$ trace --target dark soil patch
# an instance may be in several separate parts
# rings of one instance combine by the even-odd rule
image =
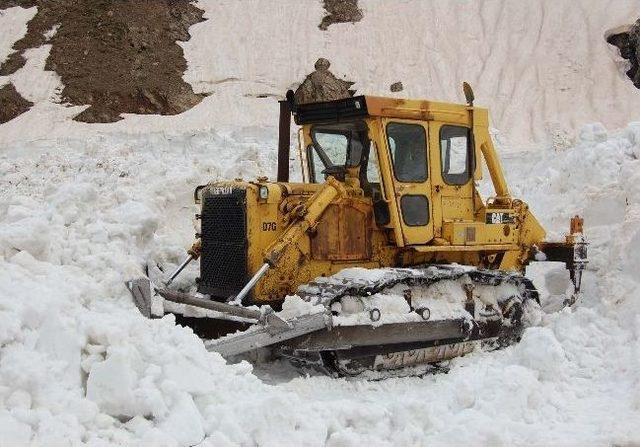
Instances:
[[[6,9],[12,7],[19,6],[24,8],[28,8],[36,5],[36,0],[0,0],[0,10],[2,9]]]
[[[203,20],[203,12],[188,0],[68,0],[3,0],[0,7],[17,3],[21,6],[37,5],[38,12],[28,25],[27,34],[13,46],[14,52],[0,68],[0,75],[12,74],[24,65],[23,51],[47,43],[43,33],[58,25],[57,32],[48,43],[53,45],[45,68],[57,72],[64,85],[61,95],[63,102],[73,105],[91,105],[88,109],[76,116],[75,120],[89,122],[112,122],[122,119],[120,113],[154,114],[171,115],[181,113],[199,103],[204,95],[194,93],[191,86],[181,78],[187,67],[182,48],[175,42],[190,40],[189,27]]]
[[[327,13],[323,18],[318,27],[322,30],[327,30],[329,26],[335,23],[356,23],[363,19],[363,12],[358,6],[358,0],[323,0],[324,8]]]
[[[18,93],[13,84],[10,83],[0,88],[0,124],[5,123],[15,118],[25,112],[29,110],[33,103],[25,99]]]

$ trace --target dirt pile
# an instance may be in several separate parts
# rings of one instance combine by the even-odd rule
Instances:
[[[336,23],[356,23],[363,19],[363,12],[358,6],[358,0],[323,0],[324,8],[327,13],[323,18],[318,27],[322,30],[327,30],[330,25]]]
[[[12,83],[10,83],[0,88],[0,124],[7,122],[25,112],[33,105],[33,103],[23,98],[16,90]]]
[[[203,11],[194,6],[189,0],[93,0],[89,3],[81,0],[0,0],[0,8],[15,6],[38,6],[38,12],[30,22],[25,36],[14,45],[14,51],[0,68],[0,76],[14,73],[25,64],[24,51],[48,43],[53,45],[45,68],[57,72],[64,86],[61,95],[62,101],[71,105],[91,105],[73,119],[80,121],[91,122],[112,122],[122,119],[120,113],[156,114],[171,115],[181,113],[199,103],[204,96],[193,92],[192,87],[183,80],[182,76],[187,67],[182,48],[175,42],[188,40],[190,36],[188,30],[191,25],[203,21]],[[56,33],[47,40],[47,36],[54,29]]]

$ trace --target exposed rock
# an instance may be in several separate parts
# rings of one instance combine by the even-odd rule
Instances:
[[[192,5],[189,0],[93,0],[89,3],[75,0],[37,0],[31,1],[4,0],[2,7],[18,2],[22,7],[34,2],[38,8],[37,14],[29,23],[26,35],[14,45],[14,51],[0,68],[0,76],[14,73],[26,63],[22,52],[49,42],[52,47],[45,69],[57,72],[64,86],[61,95],[63,101],[72,105],[91,105],[88,109],[76,116],[75,120],[90,122],[110,122],[122,119],[121,113],[157,114],[170,115],[180,113],[199,103],[204,95],[196,94],[182,78],[187,66],[182,49],[175,41],[188,41],[190,26],[203,20],[203,11]],[[56,25],[60,26],[48,42],[45,34]]]
[[[607,36],[607,42],[619,48],[621,57],[630,61],[630,68],[626,71],[627,76],[631,79],[636,88],[640,88],[640,18],[635,23],[622,32],[616,32],[612,33]]]
[[[29,110],[33,103],[25,99],[18,93],[13,84],[10,83],[0,88],[0,124],[5,123]]]
[[[399,92],[403,91],[404,88],[402,82],[396,82],[390,85],[390,91],[393,92]]]
[[[323,18],[318,27],[322,30],[327,30],[330,25],[336,23],[355,23],[360,21],[363,17],[362,10],[358,6],[358,0],[323,0],[324,8],[327,13]]]
[[[36,0],[0,0],[0,10],[5,9],[12,7],[19,6],[24,8],[28,8],[36,5]]]
[[[351,97],[356,92],[348,89],[355,83],[339,79],[329,71],[330,63],[327,59],[321,58],[315,62],[315,71],[308,75],[295,92],[295,102],[298,104],[329,101]]]

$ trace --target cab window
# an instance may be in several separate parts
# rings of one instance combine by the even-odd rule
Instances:
[[[347,135],[339,133],[316,131],[318,132],[314,132],[315,140],[326,156],[331,164],[338,165],[345,165],[348,146],[348,139]],[[319,151],[315,151],[317,155]]]
[[[445,125],[441,127],[440,136],[440,148],[443,180],[448,184],[453,185],[464,185],[471,179],[473,168],[473,152],[472,141],[469,128],[458,126]]]
[[[307,147],[307,156],[309,167],[310,181],[315,184],[324,181],[324,176],[333,175],[339,178],[343,173],[345,168],[358,166],[361,162],[365,145],[368,144],[367,128],[364,122],[354,122],[341,124],[314,126],[311,130],[311,136],[312,144]]]
[[[428,179],[426,148],[426,134],[423,126],[414,124],[392,122],[387,125],[386,129],[389,148],[392,160],[395,177],[402,182],[424,182]]]

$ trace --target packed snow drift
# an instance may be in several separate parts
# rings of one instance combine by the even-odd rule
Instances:
[[[176,117],[128,117],[119,123],[95,127],[69,119],[78,112],[55,103],[58,79],[43,69],[47,46],[29,52],[28,65],[11,81],[35,107],[0,128],[0,446],[128,445],[133,446],[249,446],[536,445],[595,446],[640,444],[640,123],[625,124],[637,119],[637,95],[607,58],[600,21],[626,20],[635,2],[567,2],[455,4],[420,2],[363,2],[364,19],[357,24],[332,25],[324,34],[316,28],[323,13],[294,2],[201,2],[210,21],[192,27],[193,39],[184,47],[191,67],[184,78],[203,92],[211,84],[213,93],[198,106]],[[591,251],[583,298],[574,308],[556,312],[567,278],[562,266],[538,264],[528,270],[542,292],[544,312],[517,345],[492,353],[479,352],[451,361],[449,373],[375,381],[299,376],[282,365],[256,371],[247,363],[228,365],[188,329],[176,325],[172,316],[148,321],[137,312],[123,281],[141,275],[146,262],[177,266],[194,235],[192,188],[208,181],[264,174],[274,178],[276,145],[272,129],[239,127],[275,121],[276,104],[243,96],[248,85],[257,93],[282,92],[285,78],[301,78],[321,53],[331,59],[338,71],[360,81],[358,88],[385,94],[381,87],[401,79],[407,88],[403,95],[456,99],[459,81],[468,75],[461,67],[474,55],[488,54],[483,69],[474,69],[479,104],[494,106],[500,153],[512,193],[528,202],[547,230],[560,237],[572,215],[583,214]],[[8,54],[6,40],[18,38],[33,11],[13,7],[0,16],[0,59]],[[371,55],[395,54],[409,59],[414,48],[430,48],[419,64],[392,64]],[[576,133],[561,141],[545,137],[545,115]],[[453,27],[448,20],[464,16],[465,38],[437,40],[435,35]],[[395,41],[399,29],[425,31],[416,43],[410,33]],[[564,62],[584,34],[578,61]],[[559,79],[571,90],[563,97],[552,93]],[[241,75],[224,89],[213,80]],[[509,45],[531,49],[515,59]],[[282,17],[299,17],[292,27],[282,26]],[[195,265],[182,278],[186,283],[196,277]],[[305,45],[299,37],[315,29]],[[547,65],[530,63],[532,53]],[[521,146],[505,145],[507,140],[523,142]],[[257,32],[240,40],[248,28]],[[291,49],[302,46],[305,57]]]

